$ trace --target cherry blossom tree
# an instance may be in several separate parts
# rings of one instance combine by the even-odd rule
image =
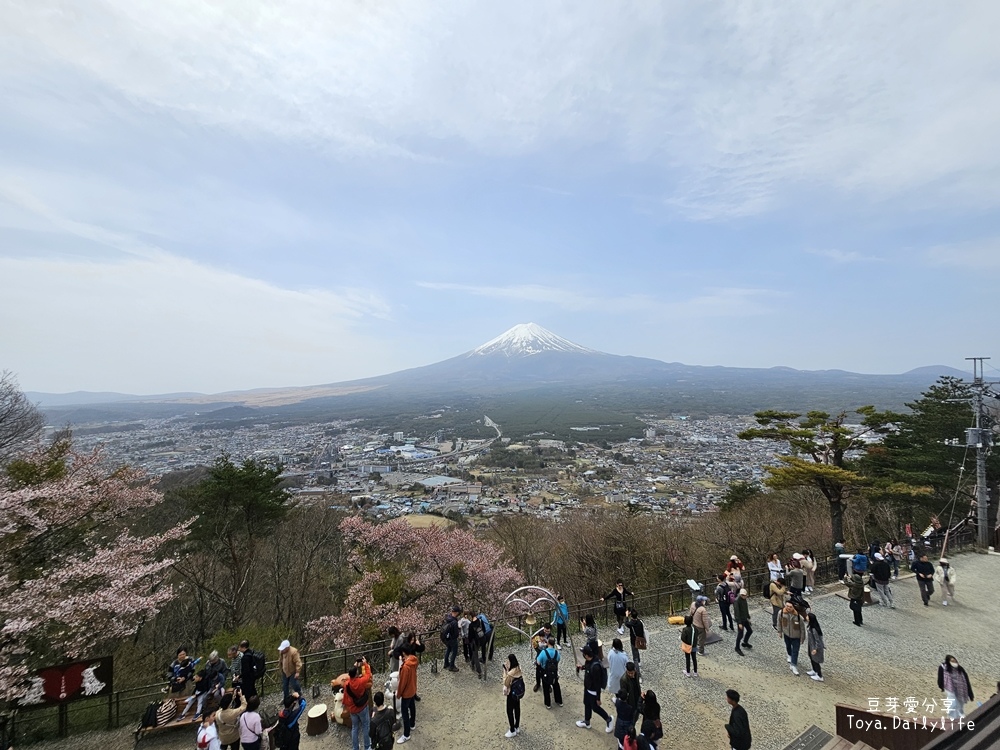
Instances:
[[[8,700],[24,690],[26,676],[34,669],[64,658],[87,658],[130,635],[176,594],[165,578],[173,561],[166,553],[168,546],[186,536],[190,521],[156,534],[136,534],[128,523],[163,499],[139,470],[127,467],[108,470],[99,451],[83,455],[73,452],[68,440],[61,440],[50,447],[11,462],[0,481],[0,697]]]
[[[420,632],[432,629],[441,622],[446,612],[452,605],[498,612],[505,596],[522,582],[520,573],[509,564],[500,548],[467,530],[432,527],[417,529],[400,519],[384,523],[372,523],[356,516],[345,519],[341,524],[341,531],[351,550],[347,559],[359,576],[349,589],[340,614],[316,619],[306,626],[314,648],[332,644],[339,646],[380,638],[389,625]]]

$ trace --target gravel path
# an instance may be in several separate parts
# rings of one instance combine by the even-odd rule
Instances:
[[[733,636],[723,632],[724,642],[708,647],[708,654],[699,661],[700,678],[683,678],[677,627],[669,626],[662,617],[646,620],[651,648],[643,656],[644,687],[656,690],[662,708],[665,733],[661,748],[727,748],[724,724],[729,716],[723,693],[729,686],[740,691],[750,718],[755,750],[779,750],[812,723],[833,733],[835,722],[834,703],[846,703],[866,708],[870,697],[940,699],[935,672],[945,653],[955,654],[968,670],[978,699],[991,696],[1000,677],[1000,651],[993,648],[1000,614],[1000,598],[967,595],[975,581],[991,582],[1000,577],[1000,555],[965,554],[952,558],[959,578],[957,603],[942,608],[938,594],[932,607],[923,607],[912,575],[894,583],[895,611],[873,606],[864,608],[865,627],[855,628],[847,601],[837,596],[845,587],[835,584],[819,589],[811,602],[824,630],[827,649],[823,684],[812,681],[804,673],[809,668],[804,646],[800,658],[801,676],[793,676],[788,669],[783,645],[770,626],[770,608],[757,596],[752,609],[755,648],[742,658],[733,652]],[[590,731],[573,726],[582,715],[582,683],[566,668],[562,676],[564,706],[545,711],[540,693],[528,692],[522,704],[521,735],[505,739],[506,723],[497,666],[484,685],[469,671],[432,674],[425,664],[418,675],[417,727],[407,750],[447,750],[458,747],[561,750],[616,747],[615,741],[595,722]],[[84,750],[129,750],[133,739],[127,731],[76,736],[62,742],[36,746],[41,750],[69,748]],[[143,740],[141,747],[150,750],[186,750],[194,746],[194,728]],[[321,737],[305,737],[303,720],[302,749],[350,748],[350,731],[337,727]],[[614,635],[610,629],[600,634],[606,642]],[[976,586],[977,591],[992,590],[992,586]],[[524,663],[528,653],[517,653]]]

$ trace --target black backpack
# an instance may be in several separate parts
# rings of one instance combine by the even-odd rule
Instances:
[[[283,748],[291,744],[292,736],[292,732],[289,728],[284,717],[279,717],[279,721],[272,731],[271,736],[274,741],[276,748]]]
[[[157,726],[157,711],[159,706],[159,702],[152,702],[147,705],[139,727],[143,729]]]
[[[452,621],[446,619],[440,631],[440,637],[442,641],[446,643],[453,637],[452,626]]]
[[[375,713],[373,719],[378,716],[378,721],[375,725],[375,738],[372,746],[374,750],[391,750],[394,744],[394,736],[392,728],[393,723],[392,716],[388,710]]]
[[[512,680],[510,688],[510,694],[517,699],[521,699],[525,694],[525,683],[522,677],[517,677]]]
[[[546,647],[544,651],[546,655],[546,661],[543,670],[544,676],[551,681],[555,679],[558,675],[558,667],[560,658],[559,653],[556,649],[551,649],[551,655],[548,649],[551,647]]]
[[[259,679],[265,676],[266,670],[266,655],[261,651],[253,651],[253,662],[255,679]]]
[[[608,677],[607,672],[602,663],[595,658],[591,663],[589,671],[596,684],[598,690],[603,689],[607,682]]]

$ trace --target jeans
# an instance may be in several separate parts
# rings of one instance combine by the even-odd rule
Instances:
[[[287,698],[292,692],[302,693],[299,681],[294,675],[290,677],[286,675],[282,674],[282,684],[283,696]]]
[[[704,649],[706,637],[706,629],[694,627],[696,639],[695,647],[693,650],[697,649],[699,653],[704,654]]]
[[[487,660],[487,654],[489,660],[492,662],[494,650],[494,644],[492,636],[492,631],[485,634],[480,648],[480,661],[484,664]]]
[[[782,607],[778,606],[772,604],[772,628],[777,629],[778,616],[781,611]]]
[[[370,712],[367,706],[358,713],[351,713],[351,720],[352,726],[351,730],[352,746],[353,750],[359,750],[359,733],[363,736],[364,750],[371,750],[370,727]]]
[[[506,697],[506,711],[510,730],[513,731],[519,728],[520,714],[520,699],[509,693]]]
[[[606,723],[611,722],[611,717],[598,703],[600,696],[600,691],[593,695],[589,690],[584,690],[584,721],[589,726],[591,722],[592,714],[596,714],[602,717]]]
[[[735,624],[731,612],[731,603],[727,600],[720,603],[720,609],[722,620],[722,629],[735,629]]]
[[[685,652],[685,672],[689,673],[692,672],[697,673],[698,669],[697,660],[697,653],[694,649],[689,653]]]
[[[741,646],[739,645],[748,643],[753,631],[749,620],[738,624],[737,629],[736,647],[737,649]]]
[[[893,607],[893,597],[891,588],[889,582],[884,582],[884,583],[876,581],[875,584],[876,591],[880,599],[881,606],[889,607]]]
[[[415,706],[416,702],[414,697],[401,699],[401,706],[403,729],[403,736],[409,736],[411,730],[415,724],[415,715],[416,711]]]
[[[457,659],[458,651],[458,644],[457,639],[452,638],[446,643],[446,647],[444,661],[444,668],[447,669],[451,667],[454,667]]]
[[[792,658],[790,663],[794,666],[797,666],[798,657],[801,643],[800,639],[790,637],[786,635],[783,637],[787,654]]]
[[[186,715],[191,705],[197,701],[196,710],[194,715],[197,717],[201,716],[202,710],[206,699],[208,695],[207,691],[203,692],[197,692],[188,697],[181,715],[182,717]]]

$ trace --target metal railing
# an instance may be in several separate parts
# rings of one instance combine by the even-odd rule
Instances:
[[[137,727],[147,704],[164,698],[164,681],[156,684],[118,690],[107,696],[76,701],[72,703],[16,713],[10,717],[7,727],[7,742],[23,744],[66,736],[72,733],[132,726]],[[387,639],[303,654],[300,684],[304,690],[316,684],[325,684],[335,676],[347,672],[358,656],[365,656],[377,676],[388,673]],[[630,604],[643,617],[671,615],[686,611],[696,593],[685,583],[677,583],[635,593]],[[597,622],[605,626],[615,621],[611,602],[592,600],[579,603],[572,607],[569,627],[574,627],[579,618],[592,613]],[[817,559],[816,583],[827,583],[837,580],[838,558],[831,555]],[[280,689],[281,681],[277,660],[267,662],[266,674],[258,683],[258,691],[263,697],[270,690]],[[743,571],[743,583],[752,596],[760,594],[769,574],[766,568]],[[949,536],[948,553],[970,550],[975,546],[975,535],[970,529]],[[436,631],[420,635],[426,649],[422,658],[434,660],[443,658],[444,649]],[[497,626],[495,646],[505,646],[523,642],[523,635]],[[925,549],[931,556],[941,551],[943,538],[936,538],[926,542]],[[712,578],[699,581],[710,598],[717,581]],[[900,569],[909,569],[908,561],[900,561]],[[523,629],[528,628],[519,617],[518,625]]]

